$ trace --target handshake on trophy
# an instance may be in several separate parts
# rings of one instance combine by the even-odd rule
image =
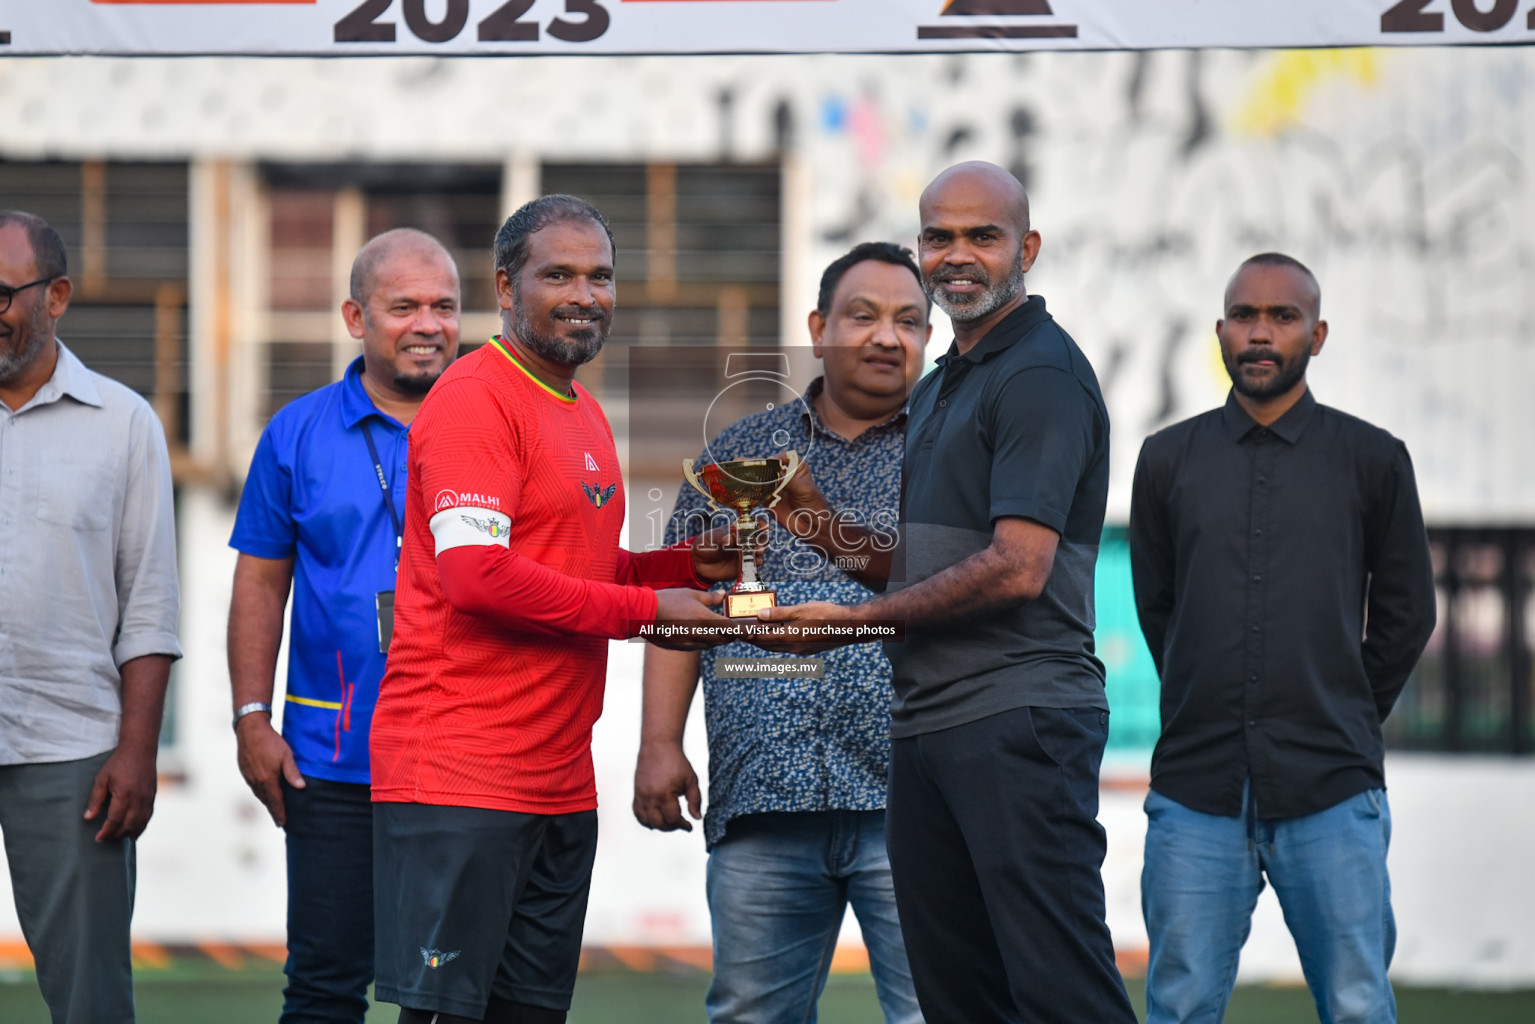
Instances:
[[[782,492],[799,468],[800,456],[791,449],[783,459],[771,458],[739,459],[703,465],[695,469],[695,459],[683,459],[683,471],[688,483],[706,498],[712,511],[722,512],[727,508],[735,511],[736,519],[732,527],[732,540],[741,550],[742,570],[739,582],[726,594],[725,615],[731,618],[755,617],[759,610],[777,606],[777,593],[759,580],[756,561],[757,532],[768,527],[753,513],[757,508],[770,509],[779,501]]]

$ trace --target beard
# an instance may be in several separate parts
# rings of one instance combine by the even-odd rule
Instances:
[[[1304,377],[1311,355],[1308,347],[1293,362],[1287,363],[1270,349],[1248,349],[1234,359],[1223,352],[1223,360],[1234,389],[1245,397],[1257,400],[1265,400],[1285,394]],[[1276,363],[1277,373],[1266,382],[1249,381],[1240,371],[1244,364],[1256,362],[1262,359],[1270,359]]]
[[[515,315],[515,336],[539,355],[553,362],[573,367],[583,365],[595,358],[602,348],[608,335],[610,320],[600,307],[558,306],[549,312],[549,331],[542,330],[543,325],[535,325],[528,315],[519,295],[514,293]],[[592,324],[563,335],[554,332],[559,328],[558,316],[590,317],[594,320]]]
[[[970,323],[985,317],[1017,298],[1023,292],[1024,276],[1022,263],[1023,249],[1019,246],[1007,278],[996,284],[982,266],[973,263],[967,270],[941,266],[928,276],[924,283],[930,299],[955,322]],[[972,295],[955,298],[945,295],[940,286],[943,282],[958,278],[970,279],[984,289]]]
[[[43,349],[52,339],[52,332],[45,305],[36,303],[27,317],[23,318],[14,326],[0,325],[0,383],[8,383],[14,380],[29,368]]]
[[[440,376],[440,372],[425,372],[416,374],[396,373],[393,379],[393,383],[397,391],[403,394],[425,396]]]

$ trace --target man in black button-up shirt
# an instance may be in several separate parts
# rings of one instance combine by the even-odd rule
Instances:
[[[1217,332],[1234,388],[1224,407],[1171,426],[1146,441],[1137,467],[1132,498],[1131,551],[1139,618],[1162,680],[1162,733],[1153,756],[1143,900],[1151,946],[1148,980],[1149,1023],[1221,1018],[1264,874],[1281,900],[1322,1020],[1394,1021],[1395,1005],[1386,977],[1395,938],[1385,863],[1390,824],[1384,793],[1382,724],[1434,628],[1434,593],[1431,564],[1410,461],[1402,443],[1377,427],[1317,403],[1306,388],[1305,367],[1327,339],[1316,280],[1302,264],[1280,254],[1262,254],[1245,262],[1229,283]]]

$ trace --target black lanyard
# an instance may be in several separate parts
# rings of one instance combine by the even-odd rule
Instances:
[[[362,424],[365,440],[374,464],[375,473],[383,493],[383,502],[390,516],[397,537],[396,573],[398,569],[399,553],[403,546],[403,526],[398,512],[392,499],[387,476],[373,439],[368,421],[364,419]]]

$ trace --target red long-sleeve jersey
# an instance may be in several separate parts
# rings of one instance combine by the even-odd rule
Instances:
[[[652,587],[697,586],[685,548],[635,555],[618,547],[626,504],[611,430],[596,400],[577,384],[572,397],[558,394],[530,375],[497,341],[457,361],[434,386],[411,427],[405,525],[391,646],[371,729],[372,791],[376,802],[414,802],[553,814],[590,809],[597,805],[590,751],[591,728],[601,713],[608,639],[632,636],[638,624],[654,620],[657,604]]]

